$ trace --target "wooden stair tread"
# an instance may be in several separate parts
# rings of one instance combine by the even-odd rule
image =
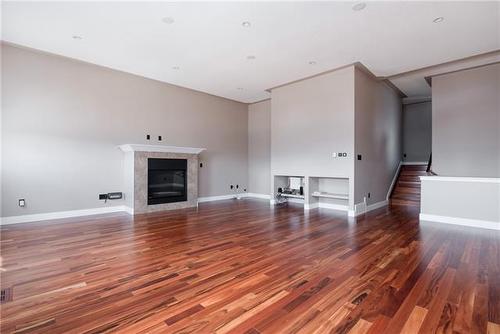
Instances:
[[[399,174],[394,188],[390,198],[391,200],[391,204],[398,205],[403,205],[420,206],[420,195],[421,189],[420,180],[420,176],[424,176],[427,175],[426,166],[422,165],[404,165],[401,169]]]
[[[400,174],[404,175],[421,176],[425,176],[428,174],[424,171],[404,171]]]
[[[427,166],[425,165],[405,165],[400,169],[405,170],[410,170],[425,171],[427,170]]]
[[[407,187],[402,185],[398,185],[396,189],[395,188],[395,192],[411,193],[414,194],[420,194],[420,187]]]

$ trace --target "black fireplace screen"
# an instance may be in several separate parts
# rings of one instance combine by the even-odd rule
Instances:
[[[187,199],[187,159],[158,159],[148,158],[148,205],[186,201]]]

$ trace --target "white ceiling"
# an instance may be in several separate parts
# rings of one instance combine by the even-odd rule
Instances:
[[[2,1],[2,40],[9,42],[74,58],[243,102],[253,102],[270,97],[266,89],[358,61],[362,63],[378,76],[387,76],[478,54],[500,49],[499,14],[499,2],[367,2],[363,11],[352,11],[353,2],[187,2],[181,3],[151,2],[8,2]],[[173,17],[174,23],[166,24],[161,21],[165,17]],[[434,18],[444,16],[442,23],[433,23]],[[244,21],[252,22],[249,28],[241,26]],[[73,35],[82,36],[81,40],[73,39]],[[246,56],[256,56],[255,60],[248,60]]]
[[[431,96],[431,87],[427,82],[426,77],[431,77],[442,73],[446,73],[468,68],[499,62],[500,62],[500,51],[492,52],[464,59],[450,63],[438,65],[404,74],[391,77],[389,77],[390,81],[408,96],[414,97]]]

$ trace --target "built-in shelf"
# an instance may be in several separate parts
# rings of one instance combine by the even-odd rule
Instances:
[[[347,194],[338,194],[326,192],[322,192],[316,191],[312,193],[313,198],[314,197],[323,198],[340,199],[347,200],[349,199],[349,195]]]
[[[305,196],[303,195],[289,194],[283,193],[279,193],[280,196],[288,198],[305,199]]]
[[[273,186],[273,190],[271,198],[273,204],[279,204],[289,202],[303,204],[306,211],[314,208],[327,208],[339,210],[348,211],[352,201],[349,195],[350,189],[349,182],[349,178],[344,176],[308,176],[276,174],[272,176]],[[294,186],[292,186],[291,178],[300,178],[300,190],[296,189],[299,187],[296,181],[293,182]],[[293,194],[278,191],[291,189],[290,188],[294,189]]]

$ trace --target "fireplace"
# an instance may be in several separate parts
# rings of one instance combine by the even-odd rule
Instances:
[[[134,144],[124,144],[119,147],[124,153],[124,199],[126,207],[135,214],[140,214],[159,211],[197,207],[198,203],[198,187],[199,155],[204,149],[200,148]]]
[[[148,205],[153,205],[166,203],[181,202],[187,201],[187,159],[170,159],[148,158]]]

